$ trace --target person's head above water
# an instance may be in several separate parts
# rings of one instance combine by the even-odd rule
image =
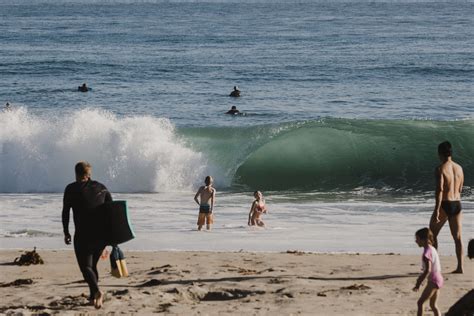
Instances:
[[[86,161],[79,161],[75,166],[75,170],[76,180],[79,181],[83,181],[88,180],[91,176],[92,168],[90,164]]]
[[[228,114],[235,115],[240,113],[240,112],[237,108],[236,106],[232,106],[231,109],[226,112],[226,114]]]
[[[87,83],[83,83],[82,85],[78,87],[78,90],[82,92],[87,92],[89,89],[86,84]]]
[[[237,86],[234,86],[234,88],[232,92],[231,90],[230,96],[233,97],[239,97],[240,95],[240,91]]]

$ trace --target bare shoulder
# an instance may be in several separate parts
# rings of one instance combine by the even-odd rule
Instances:
[[[453,166],[455,169],[455,164],[456,163],[447,161],[440,164],[437,169],[438,171],[438,173],[442,174],[448,171],[452,170]]]
[[[205,188],[205,186],[200,186],[197,192],[202,192]]]
[[[461,165],[457,163],[453,162],[454,168],[457,170],[455,171],[459,171],[462,172],[463,170]]]

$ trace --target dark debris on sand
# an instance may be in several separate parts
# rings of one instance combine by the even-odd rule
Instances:
[[[21,313],[14,313],[6,312],[10,310],[12,311],[20,309],[28,309],[29,311],[36,312],[41,311],[46,309],[48,308],[42,305],[17,305],[15,306],[0,306],[0,313],[4,314],[10,314],[15,315],[19,314],[20,315],[24,315]],[[51,315],[48,313],[44,312],[42,313],[35,313],[35,315]]]
[[[41,264],[44,264],[44,262],[40,255],[36,252],[36,248],[35,246],[33,251],[27,251],[19,257],[15,258],[13,263],[16,265],[25,266]]]
[[[357,285],[358,284],[354,284],[346,287],[341,287],[342,290],[368,290],[372,288],[363,284]]]
[[[61,299],[50,302],[49,307],[49,308],[54,309],[72,309],[76,307],[91,305],[90,304],[89,300],[84,296],[81,295],[77,296],[68,296],[61,298]]]
[[[173,304],[169,303],[163,303],[162,305],[161,303],[156,311],[156,313],[165,313],[169,312],[169,308],[173,306]]]
[[[9,287],[16,286],[29,285],[33,283],[33,280],[31,279],[18,279],[16,280],[8,283],[0,284],[0,287]]]
[[[287,250],[286,252],[287,254],[302,255],[306,254],[305,252],[296,250]]]
[[[157,286],[162,284],[162,281],[161,281],[157,279],[152,279],[148,281],[141,284],[142,285],[137,285],[137,287],[146,287]]]
[[[265,291],[257,290],[248,291],[250,290],[233,289],[222,289],[224,290],[215,291],[211,291],[206,294],[201,300],[204,301],[216,301],[231,300],[243,298],[259,294],[265,294]]]
[[[321,291],[317,293],[317,296],[321,297],[325,297],[329,296],[327,294],[332,292],[345,291],[350,291],[347,293],[352,294],[352,291],[363,291],[371,289],[372,288],[363,284],[354,284],[349,286],[339,288],[338,290],[336,289],[332,289]]]
[[[128,289],[125,289],[121,290],[115,290],[110,293],[114,296],[120,296],[118,297],[129,294],[129,290]]]

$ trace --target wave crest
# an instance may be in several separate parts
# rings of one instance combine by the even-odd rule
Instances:
[[[77,161],[84,160],[89,161],[93,167],[93,178],[102,182],[115,192],[156,192],[185,189],[191,187],[203,174],[203,169],[206,164],[201,155],[184,146],[176,136],[174,125],[167,119],[142,116],[119,118],[108,112],[86,109],[56,118],[42,118],[29,114],[26,109],[20,108],[13,111],[0,113],[0,187],[0,192],[61,192],[67,183],[74,181],[74,166]]]

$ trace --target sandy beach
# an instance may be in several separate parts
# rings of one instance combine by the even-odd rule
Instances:
[[[9,314],[58,314],[62,315],[116,313],[143,315],[157,313],[177,315],[350,315],[379,315],[383,314],[412,315],[416,312],[416,301],[420,294],[411,292],[420,269],[420,256],[392,254],[320,254],[296,252],[288,253],[214,252],[126,252],[130,274],[128,278],[117,279],[110,275],[109,259],[99,261],[101,289],[106,292],[106,300],[102,309],[98,311],[87,304],[86,295],[88,291],[77,266],[73,251],[59,250],[38,250],[45,263],[43,265],[19,266],[8,264],[24,252],[17,250],[1,250],[0,255],[1,272],[0,283],[0,294],[2,298],[0,313]],[[446,282],[439,300],[439,307],[444,313],[460,297],[473,287],[474,274],[473,261],[466,260],[464,275],[446,273],[455,269],[455,256],[441,257]],[[8,285],[20,279],[26,280],[23,285]]]

